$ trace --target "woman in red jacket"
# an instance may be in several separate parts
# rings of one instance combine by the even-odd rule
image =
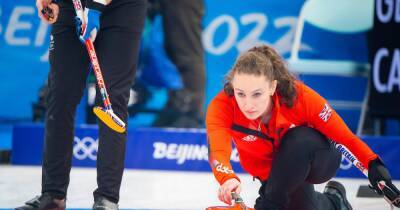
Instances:
[[[378,192],[377,181],[383,180],[391,184],[390,175],[378,157],[367,145],[351,132],[339,116],[331,107],[324,98],[290,74],[282,58],[269,46],[253,47],[240,56],[226,77],[226,83],[223,90],[213,99],[207,110],[206,123],[210,155],[210,164],[217,180],[220,184],[218,196],[221,201],[231,205],[231,192],[240,193],[240,181],[230,166],[231,140],[233,140],[238,150],[241,164],[246,171],[262,183],[255,205],[255,210],[284,210],[291,209],[302,210],[321,209],[325,210],[336,209],[353,209],[346,198],[345,188],[340,183],[333,181],[328,182],[323,194],[315,191],[313,185],[325,182],[333,177],[340,165],[341,155],[329,141],[332,140],[346,146],[368,170],[370,183]]]

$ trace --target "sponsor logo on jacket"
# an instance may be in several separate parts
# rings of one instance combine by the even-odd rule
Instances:
[[[257,140],[257,137],[256,137],[252,135],[248,135],[244,137],[243,136],[242,140],[248,142],[252,142]]]
[[[213,163],[213,167],[214,167],[216,171],[227,174],[231,174],[235,172],[227,166],[225,166],[221,163],[216,160],[214,160]]]

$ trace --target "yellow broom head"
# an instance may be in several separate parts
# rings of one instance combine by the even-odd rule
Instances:
[[[101,107],[97,106],[93,108],[93,111],[98,118],[110,128],[115,131],[119,133],[121,133],[125,132],[126,129],[125,124],[120,118],[111,111],[106,110]]]

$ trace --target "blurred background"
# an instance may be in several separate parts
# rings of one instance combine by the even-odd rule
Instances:
[[[209,172],[204,124],[204,113],[208,103],[222,88],[224,75],[232,66],[238,54],[256,45],[265,44],[271,45],[287,60],[289,68],[303,81],[325,97],[342,117],[352,131],[358,135],[385,160],[395,179],[400,179],[400,126],[399,122],[400,108],[400,2],[393,0],[275,0],[271,1],[253,0],[207,0],[195,8],[201,15],[192,21],[201,21],[201,28],[193,27],[193,34],[198,30],[201,36],[201,43],[190,42],[186,48],[197,48],[197,53],[192,54],[191,66],[183,66],[175,54],[183,53],[168,49],[169,43],[188,35],[183,33],[176,37],[164,36],[170,32],[162,24],[168,17],[159,2],[169,0],[151,0],[143,36],[136,82],[132,87],[129,105],[129,124],[126,169],[204,172]],[[48,54],[51,27],[40,21],[36,13],[35,1],[29,0],[8,1],[1,0],[0,5],[0,123],[0,168],[22,165],[40,166],[44,129],[43,122],[46,109],[46,80],[49,69]],[[97,132],[96,118],[92,113],[95,91],[94,76],[88,78],[87,89],[76,114],[76,135],[74,141],[74,167],[95,168]],[[344,159],[338,177],[363,178],[362,174]],[[235,151],[232,158],[236,171],[241,171]]]

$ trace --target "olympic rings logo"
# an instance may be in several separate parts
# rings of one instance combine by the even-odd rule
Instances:
[[[73,155],[76,159],[81,160],[88,158],[94,161],[98,160],[97,159],[98,145],[98,141],[90,137],[85,137],[82,139],[79,138],[75,136],[74,139]]]

